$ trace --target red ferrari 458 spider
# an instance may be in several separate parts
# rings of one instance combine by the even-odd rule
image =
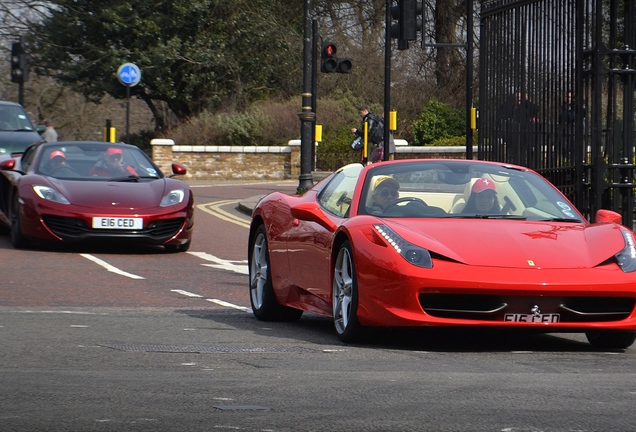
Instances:
[[[599,210],[591,224],[562,193],[536,172],[523,167],[493,162],[444,159],[391,161],[365,166],[356,164],[345,166],[301,195],[292,196],[276,192],[265,196],[254,209],[248,244],[250,298],[254,315],[261,320],[297,320],[306,311],[332,317],[338,337],[345,342],[355,342],[372,327],[441,326],[476,326],[509,329],[528,329],[545,333],[584,332],[592,346],[607,349],[625,349],[636,340],[636,242],[634,232],[621,224],[621,215],[610,210]]]
[[[10,227],[12,244],[18,249],[34,243],[129,242],[137,244],[162,245],[169,251],[186,251],[190,245],[193,229],[193,195],[187,183],[164,175],[144,152],[132,145],[101,142],[68,142],[41,143],[30,147],[21,156],[0,161],[0,223]],[[185,167],[173,163],[173,174],[186,174]]]

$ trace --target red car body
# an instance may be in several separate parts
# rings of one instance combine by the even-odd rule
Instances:
[[[260,319],[298,319],[303,310],[333,317],[338,336],[345,341],[356,341],[369,327],[442,326],[473,326],[528,329],[544,332],[585,332],[592,345],[604,348],[626,348],[636,340],[636,250],[633,232],[620,224],[620,214],[601,209],[592,224],[553,186],[535,172],[522,167],[489,162],[449,160],[414,160],[385,162],[364,167],[356,164],[344,167],[302,195],[271,194],[263,198],[254,209],[249,243],[250,296],[254,313]],[[480,177],[494,182],[502,213],[461,213],[473,183]],[[383,214],[370,210],[373,181],[388,176],[400,181],[400,199]]]
[[[58,142],[39,144],[29,148],[21,157],[0,162],[1,176],[0,222],[11,228],[12,243],[17,247],[41,243],[79,243],[110,242],[161,245],[172,251],[184,251],[189,248],[193,230],[193,197],[188,183],[164,175],[140,149],[130,145],[99,142]],[[91,168],[104,158],[109,147],[124,158],[122,163],[135,167],[136,175],[125,169],[122,175],[104,176],[90,175]],[[61,152],[70,169],[60,174],[48,173],[49,163]],[[185,167],[174,164],[173,174],[185,174]]]

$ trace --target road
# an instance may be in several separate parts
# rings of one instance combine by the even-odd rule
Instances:
[[[378,331],[375,341],[362,345],[342,345],[335,336],[330,319],[307,314],[297,323],[267,323],[257,321],[249,311],[246,258],[248,217],[236,210],[236,201],[276,190],[294,192],[297,182],[193,184],[197,205],[195,236],[189,253],[167,254],[156,248],[133,249],[93,248],[49,250],[13,250],[6,235],[0,236],[0,431],[398,431],[636,431],[636,374],[634,370],[636,348],[621,352],[593,351],[582,335],[542,335],[504,334],[490,331],[424,330]]]

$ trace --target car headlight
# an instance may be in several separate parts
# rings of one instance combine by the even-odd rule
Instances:
[[[45,186],[34,185],[33,189],[38,196],[43,199],[49,201],[61,204],[70,204],[70,201],[64,196],[51,187]]]
[[[433,266],[432,259],[429,251],[426,249],[413,244],[405,240],[389,227],[381,224],[375,224],[374,227],[379,234],[381,236],[386,240],[388,244],[392,246],[405,260],[414,265],[425,268],[432,268]]]
[[[185,194],[184,190],[172,190],[166,195],[162,199],[160,205],[161,207],[165,207],[178,204],[184,200]]]
[[[621,232],[624,238],[626,245],[622,251],[615,255],[617,262],[620,268],[625,272],[632,272],[636,270],[636,243],[632,234],[626,230],[622,230]]]

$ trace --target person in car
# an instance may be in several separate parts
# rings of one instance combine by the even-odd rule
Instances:
[[[380,176],[373,180],[372,187],[371,205],[369,207],[369,211],[372,213],[382,213],[389,203],[399,198],[399,191],[400,185],[398,181],[389,176],[384,175]]]
[[[132,175],[136,176],[138,175],[134,169],[129,165],[123,163],[123,151],[119,148],[109,147],[105,153],[104,157],[99,161],[95,165],[89,172],[90,176],[113,177],[125,176]]]
[[[49,159],[49,163],[48,170],[52,176],[59,177],[78,177],[79,175],[74,169],[67,164],[66,156],[64,152],[60,150],[55,150],[50,154]]]
[[[501,210],[497,198],[497,194],[494,183],[490,180],[485,178],[480,178],[476,180],[471,189],[471,193],[462,213],[481,214],[498,214]]]

